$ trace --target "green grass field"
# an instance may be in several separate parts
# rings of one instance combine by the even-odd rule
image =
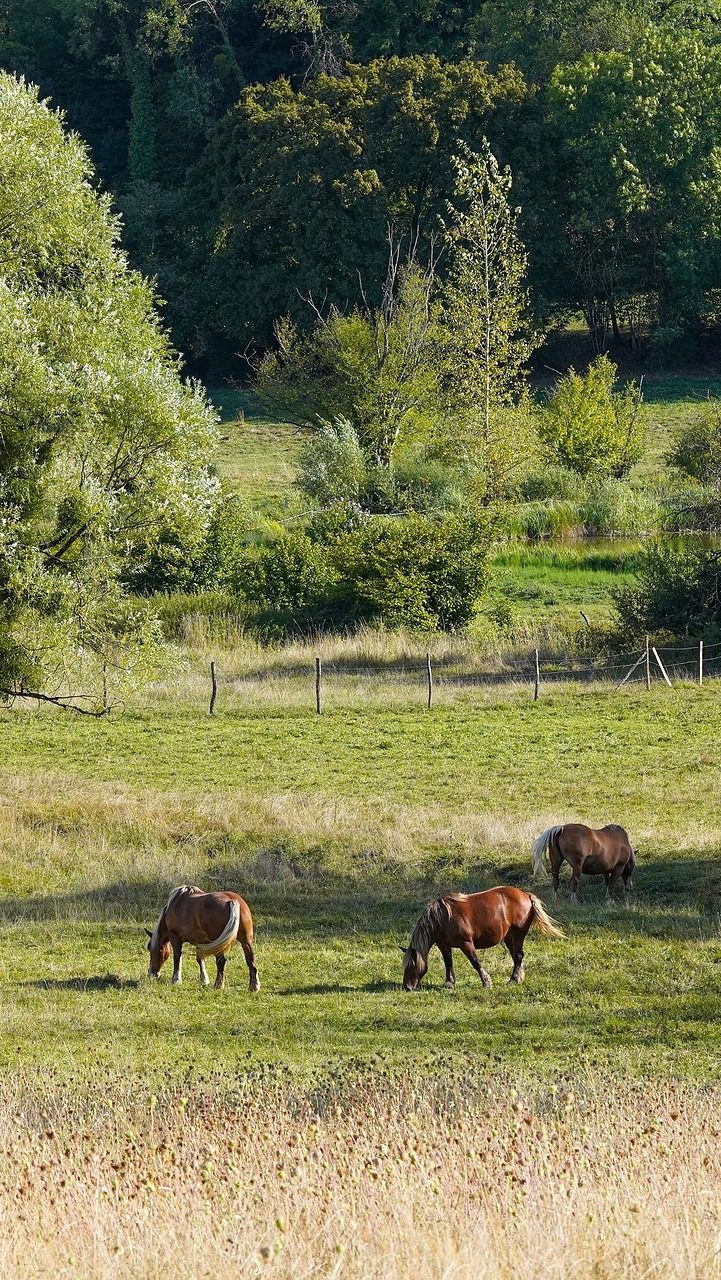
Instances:
[[[718,918],[721,884],[718,865],[721,710],[716,685],[624,693],[555,690],[533,705],[526,690],[460,695],[426,714],[416,704],[389,709],[382,701],[332,709],[320,718],[307,709],[255,702],[226,710],[212,721],[190,705],[137,710],[101,723],[49,714],[4,713],[0,722],[3,746],[0,978],[0,1062],[5,1066],[77,1072],[92,1062],[131,1071],[233,1068],[258,1060],[288,1064],[301,1076],[349,1059],[379,1058],[395,1068],[432,1051],[549,1076],[584,1062],[592,1066],[610,1059],[640,1073],[716,1077],[721,1039]],[[574,818],[625,823],[641,853],[633,905],[602,906],[600,885],[589,881],[584,906],[557,905],[568,941],[528,938],[526,984],[509,988],[509,960],[498,948],[487,957],[496,985],[487,993],[461,958],[457,992],[441,990],[442,966],[437,955],[421,993],[402,993],[398,951],[428,896],[443,889],[528,882],[530,840],[544,825]],[[237,887],[254,909],[262,991],[251,997],[243,963],[234,956],[227,992],[200,991],[191,955],[181,989],[146,981],[143,926],[150,925],[174,883]]]

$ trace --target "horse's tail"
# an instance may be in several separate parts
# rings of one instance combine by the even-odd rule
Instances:
[[[631,853],[625,871],[624,878],[627,888],[633,888],[633,883],[632,878],[636,869],[636,851],[631,846]]]
[[[551,827],[546,830],[535,840],[532,850],[532,856],[533,878],[536,879],[542,868],[544,855],[550,846],[552,841],[556,835],[560,833],[563,829],[562,825],[557,825]]]
[[[540,931],[549,936],[563,939],[567,936],[558,925],[548,914],[539,898],[532,894],[528,894],[531,899],[533,914],[533,922],[537,924]]]
[[[230,903],[230,914],[228,922],[223,931],[215,941],[209,943],[196,945],[196,956],[198,960],[227,953],[235,943],[240,925],[240,904],[231,898]]]

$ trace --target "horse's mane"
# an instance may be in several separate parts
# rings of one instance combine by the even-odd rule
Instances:
[[[432,901],[427,904],[417,922],[412,935],[409,947],[425,957],[439,933],[441,933],[451,914],[449,903],[464,901],[468,895],[460,893],[449,893],[438,899]]]
[[[172,890],[165,905],[158,918],[154,927],[150,942],[150,948],[158,947],[160,928],[166,913],[173,902],[181,895],[187,893],[200,893],[203,891],[196,886],[188,885],[180,885]]]

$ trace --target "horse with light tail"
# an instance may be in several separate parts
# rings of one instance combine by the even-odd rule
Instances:
[[[204,961],[211,956],[215,956],[217,972],[215,989],[224,988],[226,957],[237,941],[243,949],[250,976],[249,989],[253,992],[260,990],[260,985],[253,946],[253,923],[249,907],[241,896],[231,891],[204,892],[196,886],[180,885],[172,891],[152,931],[146,930],[149,940],[147,946],[150,956],[148,976],[156,979],[172,948],[174,959],[173,984],[178,985],[182,979],[182,949],[185,942],[194,946],[202,985],[210,984]]]
[[[544,855],[548,852],[555,899],[559,889],[559,872],[564,861],[568,862],[572,870],[571,887],[571,900],[578,903],[580,899],[580,883],[582,874],[605,876],[607,902],[611,902],[614,889],[620,879],[626,892],[632,888],[632,878],[636,864],[635,854],[626,831],[620,825],[610,824],[601,829],[593,829],[583,824],[572,823],[548,827],[534,842],[532,852],[533,873],[535,878],[542,868]]]

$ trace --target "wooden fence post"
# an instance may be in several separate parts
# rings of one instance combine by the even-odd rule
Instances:
[[[316,671],[316,679],[315,683],[316,691],[316,710],[319,716],[322,712],[322,665],[320,655],[315,659]]]
[[[538,649],[534,649],[535,659],[535,678],[534,701],[538,701],[540,693],[540,673],[539,654]]]
[[[433,700],[433,677],[430,651],[427,651],[426,656],[427,690],[427,706],[429,710],[432,708]]]
[[[698,677],[698,682],[700,686],[703,684],[703,650],[704,646],[702,638],[699,642],[699,654]]]
[[[645,659],[645,672],[646,686],[647,690],[650,690],[651,684],[650,658],[650,643],[649,636],[646,634]]]
[[[215,661],[211,661],[210,666],[211,680],[212,688],[209,709],[209,715],[213,716],[217,693],[217,689],[216,666]]]

